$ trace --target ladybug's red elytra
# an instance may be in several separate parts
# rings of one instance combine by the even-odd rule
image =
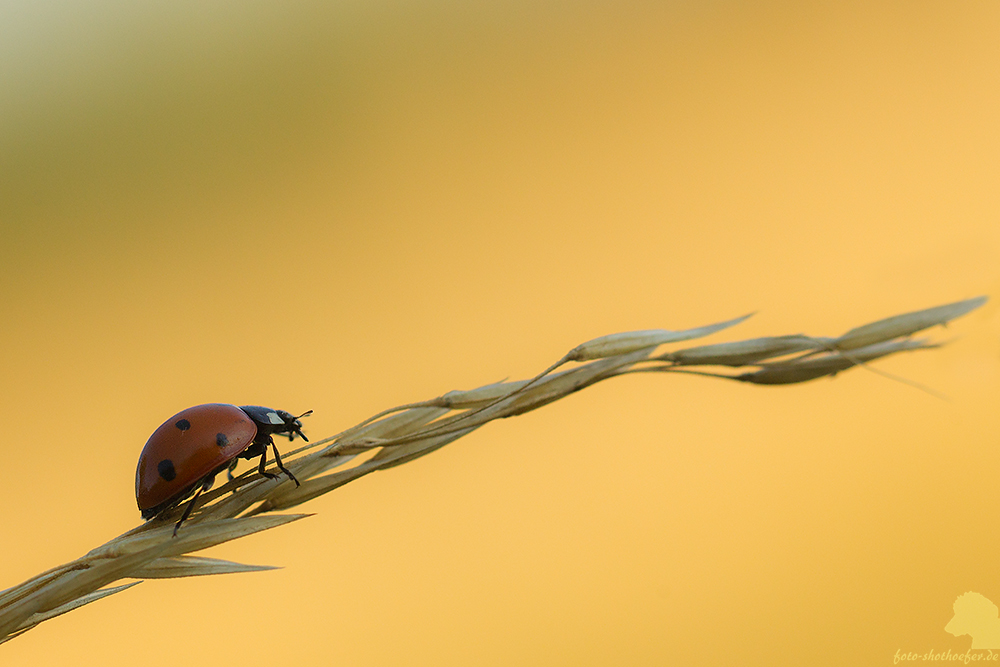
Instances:
[[[211,488],[216,475],[226,469],[229,476],[239,458],[249,459],[260,455],[258,470],[263,477],[274,478],[278,476],[265,471],[267,447],[271,445],[278,468],[299,486],[298,480],[283,464],[271,435],[280,434],[293,441],[296,435],[309,442],[301,430],[301,418],[311,414],[311,410],[296,417],[285,411],[256,406],[238,406],[226,404],[204,404],[181,411],[162,424],[151,436],[140,454],[136,474],[136,499],[143,518],[148,520],[184,501],[193,491],[194,495],[174,529],[174,536],[191,511],[200,493]]]

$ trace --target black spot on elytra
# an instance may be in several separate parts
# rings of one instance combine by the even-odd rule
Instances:
[[[219,432],[216,436],[216,442],[217,446],[222,447],[226,446],[229,442],[228,438],[225,433]]]
[[[174,424],[179,430],[184,431],[188,430],[191,426],[190,422],[186,419],[181,419]]]
[[[159,475],[166,481],[173,481],[176,477],[176,471],[173,462],[169,459],[164,459],[158,463],[157,467]]]

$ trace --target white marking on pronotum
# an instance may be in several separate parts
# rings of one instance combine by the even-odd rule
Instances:
[[[284,420],[275,412],[266,413],[270,423],[275,424],[284,424]]]

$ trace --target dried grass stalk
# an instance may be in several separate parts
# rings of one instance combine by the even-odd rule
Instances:
[[[304,518],[305,514],[274,514],[299,505],[372,472],[400,465],[428,454],[492,421],[528,412],[604,379],[637,372],[695,373],[757,384],[792,384],[830,375],[893,353],[938,347],[937,343],[910,338],[911,334],[949,321],[982,305],[985,296],[885,319],[852,329],[838,338],[819,338],[799,334],[701,346],[654,354],[662,345],[703,337],[744,321],[748,316],[684,331],[656,330],[616,334],[587,341],[531,380],[494,383],[468,391],[451,391],[437,398],[386,410],[345,431],[286,454],[284,463],[302,483],[298,488],[283,476],[276,479],[261,478],[254,469],[200,497],[197,506],[175,539],[171,529],[183,508],[177,508],[116,538],[76,560],[43,573],[0,593],[0,643],[12,639],[43,621],[131,587],[138,582],[104,588],[122,579],[168,578],[264,570],[270,568],[186,555],[224,542]],[[724,373],[724,368],[752,369],[738,374]],[[692,369],[698,367],[724,367],[721,372]]]

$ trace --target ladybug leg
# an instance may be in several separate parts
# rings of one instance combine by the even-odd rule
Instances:
[[[231,482],[234,480],[233,471],[237,464],[238,459],[234,458],[232,462],[229,465],[226,470],[228,481]]]
[[[260,475],[269,479],[275,479],[279,476],[265,471],[267,451],[266,444],[261,454],[258,467],[258,471]]]
[[[258,466],[258,471],[260,475],[270,479],[275,479],[279,476],[265,471],[266,464],[267,448],[269,444],[273,450],[277,466],[281,472],[284,472],[291,480],[295,482],[296,486],[301,486],[296,477],[284,466],[272,437],[269,434],[265,440],[255,441],[254,446],[259,442],[262,449]]]
[[[276,462],[278,468],[288,476],[294,482],[298,488],[300,484],[296,477],[286,468],[284,466],[281,460],[280,455],[275,444],[272,439],[270,444],[274,453],[275,458]]]
[[[175,526],[173,532],[172,537],[176,537],[179,529],[183,523],[190,515],[198,498],[202,492],[211,488],[214,481],[214,475],[208,477],[204,480],[187,506],[180,519]]]

